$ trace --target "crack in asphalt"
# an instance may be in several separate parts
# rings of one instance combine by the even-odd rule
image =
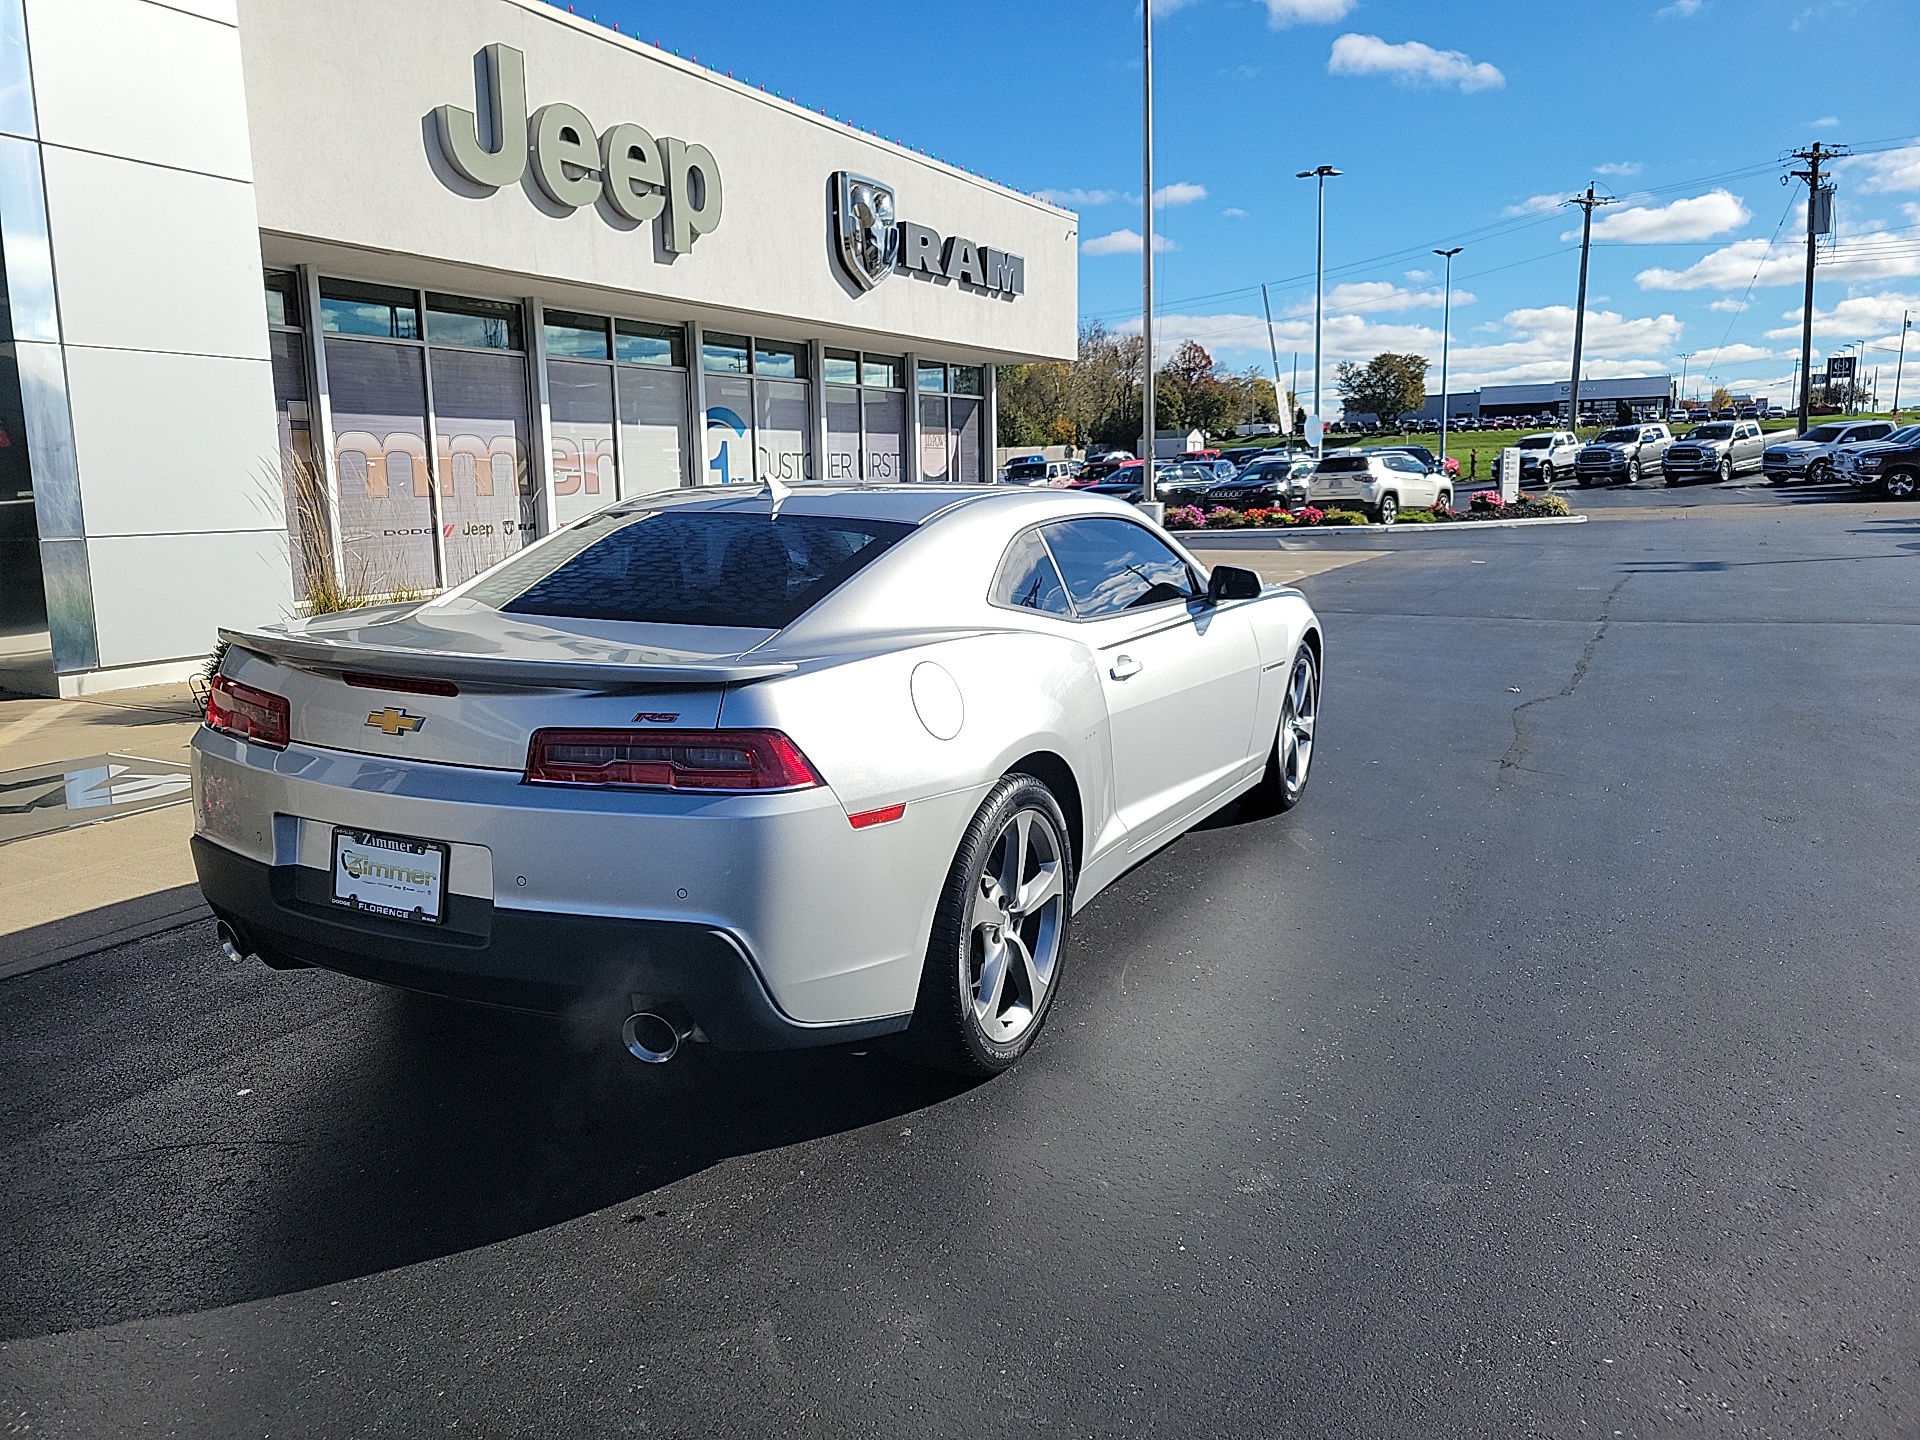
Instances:
[[[1531,739],[1527,724],[1528,714],[1535,706],[1572,697],[1582,683],[1610,624],[1612,607],[1616,598],[1635,573],[1631,571],[1623,575],[1603,600],[1595,629],[1587,641],[1566,685],[1556,693],[1524,700],[1512,710],[1513,738],[1498,766],[1501,778],[1511,771],[1527,768],[1521,764]]]

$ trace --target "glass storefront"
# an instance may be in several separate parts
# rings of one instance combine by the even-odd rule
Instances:
[[[983,370],[927,360],[910,368],[904,356],[827,349],[817,376],[808,343],[707,330],[694,356],[684,326],[551,309],[534,309],[540,346],[527,331],[530,304],[321,277],[317,317],[304,315],[302,280],[288,272],[267,272],[266,294],[292,559],[301,593],[312,594],[315,577],[337,572],[349,594],[372,595],[455,586],[537,536],[542,468],[534,463],[534,352],[544,349],[553,527],[565,524],[619,499],[691,483],[694,364],[704,388],[702,483],[899,482],[913,477],[908,441],[916,418],[921,433],[920,479],[983,479]],[[332,474],[324,474],[311,428],[311,324],[317,319],[328,384]],[[826,452],[816,464],[816,403],[824,408]]]

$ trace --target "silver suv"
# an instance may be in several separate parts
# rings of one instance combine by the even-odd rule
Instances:
[[[1672,433],[1664,422],[1623,426],[1605,431],[1581,450],[1575,459],[1575,475],[1581,487],[1596,484],[1637,483],[1643,471],[1656,469],[1673,441]]]
[[[1581,443],[1572,431],[1556,431],[1525,436],[1518,441],[1522,484],[1537,483],[1554,484],[1573,475]]]
[[[1781,485],[1804,481],[1815,484],[1829,483],[1835,479],[1838,462],[1864,443],[1882,440],[1893,432],[1894,426],[1889,421],[1862,421],[1858,422],[1831,422],[1810,428],[1803,436],[1783,441],[1767,448],[1763,469],[1770,483]]]
[[[1411,455],[1393,451],[1349,451],[1325,454],[1308,481],[1308,503],[1325,508],[1344,505],[1360,507],[1380,523],[1392,525],[1402,509],[1429,508],[1443,500],[1450,509],[1453,495],[1451,481],[1427,468]]]
[[[1704,423],[1668,447],[1662,461],[1662,472],[1668,486],[1701,480],[1725,482],[1740,474],[1760,471],[1765,445],[1759,422],[1751,420],[1730,420]]]

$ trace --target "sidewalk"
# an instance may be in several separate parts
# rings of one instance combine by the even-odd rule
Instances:
[[[193,824],[183,785],[137,773],[184,767],[200,712],[187,686],[166,686],[70,700],[39,699],[0,694],[0,787],[0,816],[14,824],[69,825],[0,844],[0,979],[204,917],[187,844]],[[155,767],[131,766],[125,784],[113,755],[165,763]],[[86,760],[96,767],[74,773],[70,762]],[[18,775],[45,768],[46,776]]]

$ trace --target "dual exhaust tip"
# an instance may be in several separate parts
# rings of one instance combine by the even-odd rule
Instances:
[[[622,1026],[622,1040],[629,1053],[644,1064],[665,1065],[677,1056],[683,1044],[693,1036],[692,1026],[683,1027],[657,1013],[642,1011],[628,1015]],[[243,937],[226,921],[217,921],[215,936],[220,952],[229,960],[238,963],[255,959]]]

